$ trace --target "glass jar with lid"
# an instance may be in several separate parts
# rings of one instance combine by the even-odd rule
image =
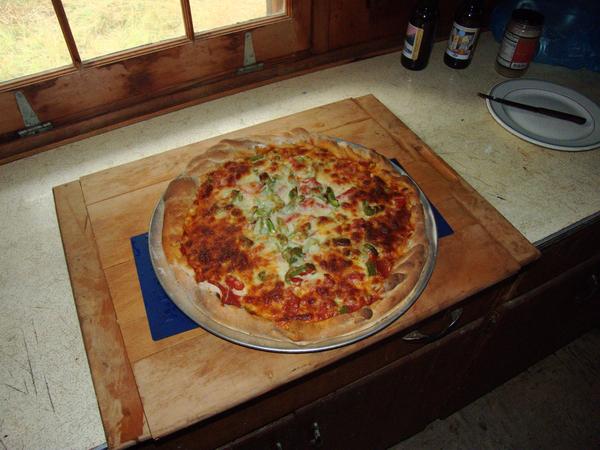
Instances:
[[[510,20],[506,28],[504,35],[496,60],[495,66],[498,73],[507,77],[519,77],[525,73],[531,61],[536,54],[544,20],[543,15],[536,11],[528,9],[516,9],[513,12]]]

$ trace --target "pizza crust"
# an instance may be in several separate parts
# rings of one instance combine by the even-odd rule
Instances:
[[[171,263],[180,265],[185,263],[185,259],[180,250],[181,240],[183,232],[183,224],[189,209],[192,205],[195,198],[198,187],[197,179],[186,175],[182,175],[171,182],[163,196],[164,208],[162,235],[162,247],[167,260]]]
[[[207,317],[228,328],[249,336],[292,343],[298,346],[310,346],[324,341],[356,334],[374,326],[403,306],[403,302],[411,293],[419,281],[427,260],[430,256],[429,242],[426,234],[424,214],[417,189],[407,177],[402,177],[408,189],[408,200],[411,205],[411,219],[414,230],[403,258],[396,263],[384,284],[384,292],[381,299],[370,305],[352,313],[342,314],[326,320],[315,322],[292,321],[282,326],[235,306],[222,304],[217,287],[208,283],[196,283],[193,272],[179,249],[183,230],[183,222],[189,209],[193,204],[199,184],[198,179],[226,161],[255,154],[255,148],[272,145],[305,143],[326,148],[337,156],[372,160],[382,167],[397,174],[391,163],[384,157],[373,151],[363,147],[351,146],[331,138],[309,133],[303,129],[295,129],[290,132],[272,136],[256,136],[243,140],[225,140],[190,161],[184,173],[170,183],[163,197],[164,209],[162,236],[162,248],[172,270],[172,275],[185,290],[202,317]]]

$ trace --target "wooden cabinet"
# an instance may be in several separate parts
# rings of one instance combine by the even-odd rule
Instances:
[[[490,317],[476,358],[471,361],[465,375],[455,387],[451,397],[443,408],[442,416],[448,415],[513,377],[533,364],[569,342],[594,326],[600,326],[600,254],[525,293],[500,304]]]
[[[424,428],[437,408],[438,401],[446,396],[447,388],[445,376],[440,369],[458,369],[464,362],[464,356],[476,341],[480,331],[482,320],[472,323],[436,342],[425,346],[401,359],[338,391],[319,401],[297,411],[297,419],[302,430],[306,433],[302,437],[305,443],[317,425],[324,448],[362,449],[371,448],[386,448]],[[448,354],[445,349],[452,349]]]
[[[423,428],[437,411],[440,398],[444,398],[449,392],[448,388],[454,377],[447,374],[459,374],[469,356],[469,349],[476,345],[483,322],[482,318],[465,326],[433,343],[420,346],[417,350],[303,407],[275,422],[222,447],[228,449],[243,450],[258,449],[282,449],[333,448],[348,449],[385,448],[413,434]]]
[[[498,386],[593,327],[600,325],[600,219],[592,222],[543,247],[541,258],[529,266],[513,280],[507,294],[495,305],[490,314],[476,356],[471,360],[463,378],[454,386],[452,394],[441,410],[440,416],[445,417]]]
[[[225,445],[222,449],[235,450],[252,450],[256,449],[283,450],[300,449],[299,442],[299,436],[297,422],[294,415],[290,414],[247,435],[231,443]]]

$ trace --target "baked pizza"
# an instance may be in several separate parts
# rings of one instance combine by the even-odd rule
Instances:
[[[163,198],[162,249],[172,273],[202,313],[226,327],[249,335],[303,344],[314,343],[366,329],[387,315],[413,291],[421,275],[430,250],[424,222],[424,209],[417,189],[409,178],[398,173],[387,159],[371,150],[297,129],[283,135],[256,137],[245,140],[225,140],[190,162],[185,173],[171,182]]]

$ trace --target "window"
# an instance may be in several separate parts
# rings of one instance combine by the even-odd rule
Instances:
[[[50,2],[43,2],[36,0],[24,0],[18,1],[0,0],[0,54],[0,82],[5,81],[48,70],[70,65],[71,60],[67,46],[62,36],[61,30]]]
[[[388,0],[0,0],[0,72],[0,140],[0,164],[91,134],[249,87],[338,63],[396,49],[401,46],[412,3]],[[439,36],[447,34],[455,5],[460,0],[452,0],[441,5]],[[39,119],[32,116],[26,122],[17,105],[25,99]],[[44,128],[44,133],[28,135],[39,128]],[[35,127],[39,122],[46,127]]]
[[[248,73],[310,50],[311,0],[96,0],[0,0],[0,56],[3,69],[0,93],[0,161],[27,150],[157,111],[192,100],[180,94],[191,88],[226,79],[233,80],[251,77]],[[41,134],[20,138],[17,132],[26,128],[16,101],[17,90],[22,92],[41,122],[51,122],[52,129]],[[252,65],[244,56],[249,37],[257,65]]]
[[[184,24],[179,0],[143,0],[139,1],[125,0],[61,0],[80,55],[83,61],[103,56],[108,54],[162,41],[185,36]]]
[[[3,60],[0,66],[0,85],[15,79],[70,66],[77,66],[81,62],[97,60],[101,63],[103,57],[139,47],[186,37],[186,20],[198,34],[242,24],[250,25],[252,21],[285,13],[284,0],[101,0],[97,1],[81,0],[0,0],[0,46]],[[187,30],[188,38],[195,39],[190,30]]]
[[[190,0],[190,4],[193,18],[194,29],[198,32],[206,31],[227,26],[233,24],[247,22],[251,20],[265,17],[284,12],[284,6],[283,2],[276,2],[261,0],[238,0],[234,2],[229,2],[214,0]]]

